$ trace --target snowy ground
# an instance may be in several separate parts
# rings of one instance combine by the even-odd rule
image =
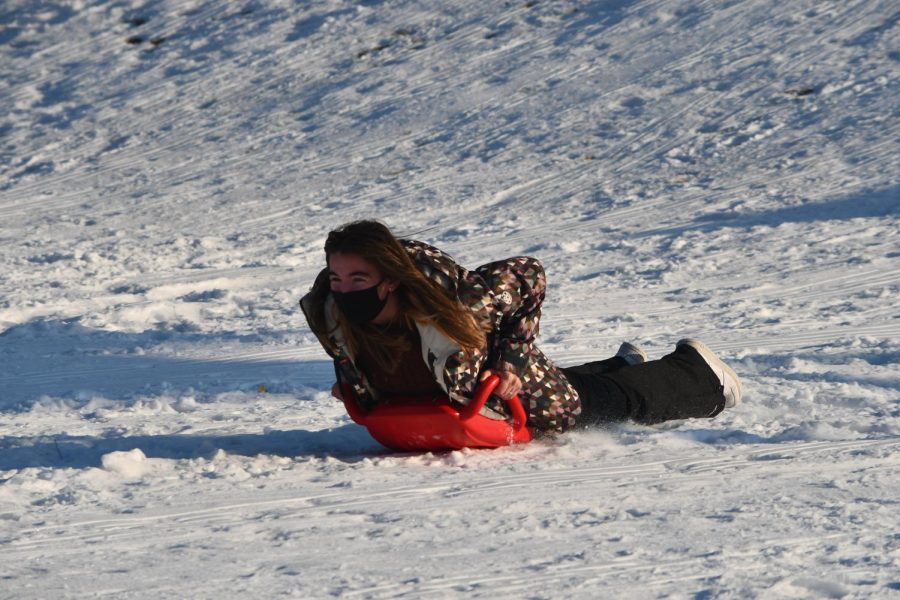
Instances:
[[[900,7],[892,0],[349,1],[4,0],[0,22],[0,598],[101,597],[182,597],[841,598],[900,598]],[[745,380],[745,403],[713,420],[581,431],[522,447],[431,455],[390,454],[350,421],[329,394],[332,370],[295,305],[321,265],[323,236],[342,221],[379,217],[400,233],[435,243],[468,266],[523,252],[543,260],[551,283],[542,325],[541,346],[562,365],[605,356],[627,338],[659,357],[686,333],[701,338],[727,358]]]

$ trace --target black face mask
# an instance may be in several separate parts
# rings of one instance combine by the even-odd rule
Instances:
[[[340,311],[349,322],[354,325],[361,325],[369,322],[377,316],[385,306],[388,296],[381,300],[378,296],[377,288],[385,280],[383,279],[371,287],[350,292],[342,292],[332,291],[331,293]]]

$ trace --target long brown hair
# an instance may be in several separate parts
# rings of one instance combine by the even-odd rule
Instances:
[[[479,323],[472,311],[465,307],[453,293],[425,276],[387,226],[377,221],[363,220],[349,223],[329,233],[325,243],[326,261],[333,253],[349,253],[361,256],[375,265],[383,277],[395,278],[400,284],[394,293],[398,294],[399,310],[399,325],[410,331],[414,330],[416,322],[432,325],[455,342],[468,354],[484,348],[488,324]],[[410,336],[392,334],[372,324],[353,325],[343,318],[336,306],[332,315],[341,330],[351,355],[356,355],[361,349],[373,358],[377,366],[391,372],[396,369],[398,356],[410,349]],[[322,307],[330,288],[326,280],[317,283],[321,296],[315,304]],[[311,323],[324,332],[324,314],[312,315],[317,322],[320,318],[322,323]]]

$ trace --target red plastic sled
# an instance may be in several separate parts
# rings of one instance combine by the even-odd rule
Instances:
[[[495,448],[512,444],[530,442],[534,434],[526,424],[527,416],[518,396],[511,398],[508,403],[512,416],[511,420],[494,420],[479,414],[491,393],[499,383],[499,376],[493,375],[481,383],[470,403],[460,409],[455,408],[447,397],[405,398],[392,397],[388,402],[380,404],[368,412],[364,412],[354,400],[349,387],[343,388],[344,405],[352,420],[368,429],[373,438],[386,447],[400,451],[427,451],[458,450],[464,448]]]

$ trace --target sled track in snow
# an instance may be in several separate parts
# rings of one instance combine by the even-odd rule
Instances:
[[[451,502],[458,510],[468,502],[478,504],[481,492],[507,491],[513,499],[518,489],[562,490],[570,486],[608,488],[642,487],[649,483],[663,480],[670,485],[677,485],[679,481],[694,484],[707,478],[715,482],[721,481],[723,473],[732,472],[751,477],[754,469],[768,470],[772,461],[792,461],[791,474],[821,472],[822,464],[818,457],[855,455],[876,450],[885,455],[878,466],[867,465],[866,469],[900,469],[900,439],[892,438],[836,441],[790,442],[745,446],[738,444],[728,445],[731,455],[713,458],[664,460],[612,467],[580,467],[505,475],[477,476],[473,479],[455,478],[450,482],[392,486],[359,494],[353,489],[302,496],[281,493],[280,497],[252,500],[197,509],[178,508],[151,509],[145,514],[57,523],[43,527],[23,528],[1,545],[6,556],[61,542],[82,542],[68,547],[77,553],[86,541],[101,539],[110,541],[130,538],[136,530],[167,530],[167,536],[178,536],[178,530],[184,529],[187,535],[197,535],[196,527],[223,527],[277,515],[279,522],[286,523],[293,517],[315,515],[317,519],[338,518],[344,511],[377,508],[397,510],[430,505],[429,499],[439,502]],[[403,455],[394,455],[390,460],[396,460]],[[851,464],[846,469],[857,468]]]
[[[55,522],[23,528],[0,542],[0,548],[11,563],[52,549],[59,564],[76,565],[99,549],[126,561],[161,548],[217,547],[206,542],[229,531],[257,540],[286,535],[289,540],[313,532],[330,532],[337,536],[368,536],[367,530],[391,530],[396,515],[427,521],[432,510],[461,518],[484,509],[483,497],[516,499],[525,494],[539,507],[538,519],[564,512],[558,526],[573,537],[545,539],[546,553],[522,562],[508,561],[489,545],[476,560],[470,547],[448,547],[427,556],[432,561],[478,564],[477,568],[435,572],[412,578],[399,573],[387,579],[377,574],[391,558],[376,556],[351,579],[318,574],[312,582],[297,580],[297,591],[315,589],[304,586],[338,586],[341,597],[405,597],[439,598],[461,593],[480,593],[512,597],[571,587],[581,590],[612,584],[650,588],[672,588],[695,582],[716,586],[723,575],[760,582],[785,572],[770,562],[780,555],[822,556],[825,546],[871,550],[892,545],[890,532],[863,533],[859,528],[807,536],[780,529],[761,535],[714,541],[703,547],[633,548],[623,554],[601,549],[609,536],[632,532],[635,526],[608,512],[638,491],[662,486],[674,493],[720,485],[725,478],[738,489],[762,483],[778,490],[779,471],[772,463],[784,461],[786,480],[824,481],[865,472],[868,478],[888,479],[900,470],[900,439],[894,438],[722,446],[723,456],[692,459],[654,460],[628,465],[597,467],[565,467],[552,471],[532,471],[487,475],[465,470],[442,480],[397,485],[397,472],[393,472],[394,484],[347,487],[303,495],[287,490],[240,491],[237,500],[194,509],[187,504],[137,509],[133,514],[94,518],[57,512]],[[277,577],[277,565],[291,563],[282,556],[278,562],[252,560],[239,569],[213,570],[204,578],[205,586],[235,586],[245,577]],[[521,520],[532,512],[514,504],[512,513],[501,512],[490,538],[503,545],[529,535]],[[588,498],[591,490],[608,499],[591,519],[601,519],[585,529],[570,529],[584,502],[571,504],[567,490],[579,489],[577,498]],[[737,497],[697,504],[698,518],[713,519],[741,503]],[[153,573],[143,584],[141,590],[160,592],[183,589],[171,584],[164,573]],[[763,527],[765,505],[753,504],[744,518],[750,527]],[[862,564],[850,570],[869,578],[884,573],[883,564]],[[115,595],[125,589],[121,574],[96,595]],[[656,506],[657,514],[634,514],[634,518],[679,518]],[[387,455],[385,468],[401,467],[405,455]],[[296,563],[300,571],[309,561],[301,551]],[[823,476],[823,463],[839,467]],[[415,469],[401,479],[417,476]]]
[[[631,581],[645,587],[668,586],[692,581],[717,580],[725,567],[721,563],[728,563],[728,569],[741,569],[741,563],[758,557],[762,551],[774,547],[789,551],[807,547],[817,547],[824,541],[835,542],[849,539],[852,534],[839,533],[831,535],[807,538],[790,538],[770,540],[764,544],[711,556],[707,552],[680,559],[661,559],[655,556],[651,562],[640,558],[624,557],[606,561],[602,564],[586,565],[575,563],[552,564],[545,567],[525,567],[527,577],[520,571],[510,574],[497,573],[488,575],[480,573],[445,577],[414,586],[398,583],[346,591],[340,595],[350,597],[395,597],[409,594],[418,597],[445,597],[450,593],[481,592],[499,594],[503,597],[523,597],[530,592],[561,589],[571,585],[585,586],[605,584],[618,580]]]

